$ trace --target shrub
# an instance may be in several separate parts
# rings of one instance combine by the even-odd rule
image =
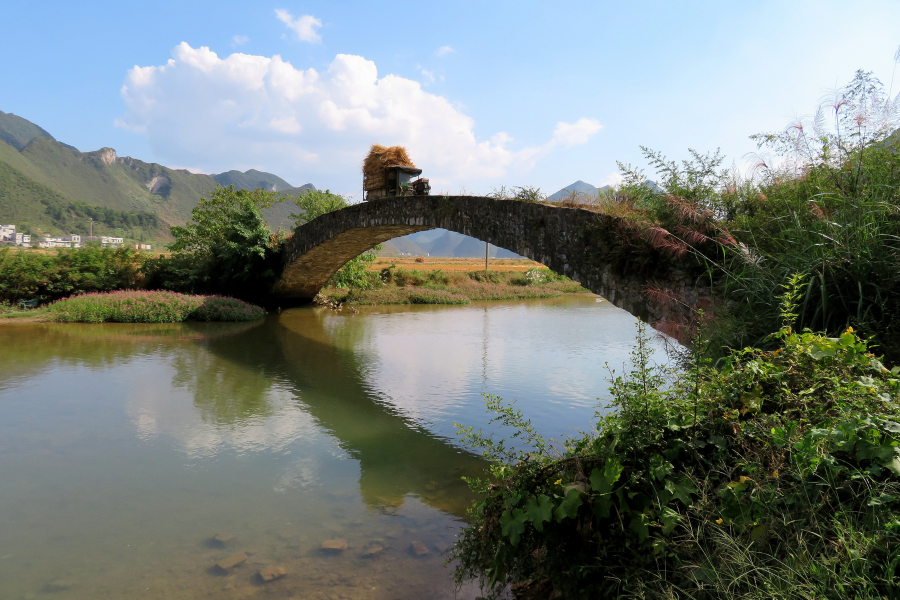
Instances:
[[[188,320],[205,321],[248,321],[261,318],[266,314],[263,309],[232,298],[213,296],[192,296],[166,291],[141,291],[127,290],[108,293],[95,293],[76,296],[55,302],[48,307],[51,318],[58,321],[96,323],[106,322],[129,323],[156,323],[179,322]]]
[[[896,102],[887,97],[880,82],[869,73],[858,71],[852,81],[818,109],[813,120],[792,122],[784,131],[752,136],[761,149],[776,153],[777,157],[757,156],[755,172],[747,178],[721,168],[724,159],[719,152],[704,154],[691,150],[689,159],[677,162],[642,146],[643,153],[656,172],[659,186],[648,186],[642,171],[620,163],[625,185],[598,201],[598,210],[625,218],[617,223],[618,230],[597,232],[616,242],[610,265],[618,270],[659,268],[668,256],[695,256],[698,276],[715,285],[726,302],[716,318],[714,355],[747,345],[764,346],[772,341],[767,335],[779,326],[777,292],[793,274],[805,274],[808,282],[798,313],[798,325],[837,336],[850,325],[869,337],[890,362],[900,360],[900,168],[900,153],[890,132],[900,125]]]
[[[175,240],[169,247],[174,252],[172,256],[147,260],[143,268],[150,286],[184,292],[214,292],[255,299],[266,296],[280,277],[282,268],[280,257],[283,235],[270,232],[259,210],[281,201],[275,193],[262,190],[235,190],[233,185],[226,188],[218,187],[206,198],[202,198],[192,212],[191,221],[182,227],[172,227],[171,232]]]
[[[71,294],[107,291],[134,286],[139,276],[138,253],[129,249],[119,249],[89,247],[78,249],[61,249],[54,255],[28,251],[0,249],[0,299],[15,302],[20,300],[38,298],[43,301],[55,299]]]
[[[347,262],[332,278],[328,283],[328,287],[344,289],[373,289],[382,285],[382,280],[379,274],[369,270],[369,266],[376,260],[376,252],[383,247],[379,245],[370,250],[365,252]]]
[[[834,338],[791,328],[803,290],[795,277],[781,304],[786,323],[773,337],[778,347],[772,351],[747,348],[724,360],[718,369],[711,367],[696,353],[690,369],[676,376],[651,364],[648,340],[641,325],[630,374],[612,378],[612,410],[599,415],[596,431],[563,441],[558,450],[540,436],[521,412],[492,396],[486,399],[500,422],[516,430],[515,438],[527,448],[520,451],[468,428],[460,428],[464,438],[492,461],[489,479],[469,482],[483,496],[470,512],[471,523],[452,550],[458,582],[476,578],[494,598],[509,584],[542,588],[547,598],[554,590],[566,598],[897,598],[900,558],[900,368],[889,372],[851,329]]]
[[[455,305],[470,304],[470,299],[462,295],[443,290],[420,287],[408,292],[408,299],[411,304],[440,304]]]

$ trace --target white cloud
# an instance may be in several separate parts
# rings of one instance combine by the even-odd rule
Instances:
[[[135,67],[129,71],[121,91],[128,112],[115,123],[121,128],[145,134],[158,160],[211,172],[237,168],[262,168],[302,184],[311,179],[338,181],[355,190],[361,161],[370,143],[403,144],[436,185],[475,185],[505,176],[509,169],[526,170],[558,145],[568,146],[584,142],[601,127],[589,119],[557,124],[553,139],[542,145],[512,149],[512,138],[502,131],[485,140],[475,137],[475,122],[447,98],[424,91],[421,83],[394,75],[379,77],[375,63],[359,56],[338,54],[325,70],[298,69],[278,56],[268,57],[235,53],[223,59],[206,47],[194,48],[183,42],[172,51],[173,58],[161,66]]]
[[[445,45],[437,49],[435,53],[438,57],[442,57],[455,52],[455,49],[449,46]]]
[[[300,40],[312,43],[320,43],[322,39],[316,30],[322,26],[322,21],[310,15],[304,15],[296,19],[292,15],[288,10],[280,9],[276,9],[275,12],[278,19],[295,32]]]
[[[434,83],[436,80],[434,73],[418,65],[418,69],[422,75],[423,79],[429,83]]]
[[[245,35],[235,35],[232,39],[232,47],[240,46],[245,44],[249,41],[249,37]]]
[[[559,122],[554,132],[553,141],[566,147],[587,143],[590,137],[597,133],[603,127],[600,123],[594,119],[582,118],[572,124]]]
[[[613,172],[606,177],[599,185],[598,187],[602,187],[609,186],[615,188],[622,184],[624,180],[621,174],[617,172]]]

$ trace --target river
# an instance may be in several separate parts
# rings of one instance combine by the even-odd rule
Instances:
[[[0,324],[0,599],[119,599],[272,598],[384,599],[453,597],[452,569],[443,563],[473,499],[460,477],[480,474],[485,463],[456,441],[454,421],[497,432],[484,408],[484,392],[512,399],[546,436],[558,438],[589,427],[607,392],[606,363],[620,371],[634,339],[635,319],[608,303],[587,295],[545,300],[449,307],[417,306],[362,307],[359,314],[315,308],[291,309],[252,324],[193,323],[160,325],[17,323]],[[287,576],[264,584],[255,573],[268,566],[284,566]],[[242,551],[248,560],[227,572],[215,567],[215,562]],[[346,540],[347,550],[328,553],[320,549],[325,540]],[[461,588],[459,598],[475,598],[476,588]],[[428,553],[420,556],[413,551],[414,541]]]

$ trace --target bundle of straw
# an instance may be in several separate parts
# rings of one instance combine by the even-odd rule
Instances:
[[[399,165],[416,168],[409,157],[406,149],[401,146],[385,147],[377,144],[373,144],[370,149],[369,153],[365,159],[362,168],[365,179],[365,190],[377,189],[384,186],[384,170],[386,166]]]

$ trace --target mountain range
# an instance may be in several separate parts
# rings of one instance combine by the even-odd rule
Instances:
[[[199,199],[219,185],[233,185],[238,189],[264,189],[295,197],[317,187],[310,183],[295,187],[279,176],[254,169],[243,172],[235,170],[209,175],[177,169],[128,157],[119,157],[114,149],[106,147],[90,152],[83,152],[58,140],[48,131],[20,116],[0,111],[0,223],[17,225],[18,230],[36,234],[89,233],[89,219],[93,219],[93,234],[116,235],[135,240],[170,241],[169,227],[186,223]],[[401,254],[480,258],[484,256],[484,241],[443,229],[437,229],[393,239],[385,243],[381,254],[397,256]],[[293,222],[290,214],[298,210],[292,202],[283,202],[261,212],[272,229],[291,229]],[[577,181],[550,196],[551,201],[573,196],[594,196],[601,190],[583,181]],[[519,256],[507,250],[490,246],[490,257],[510,258]]]
[[[383,244],[383,248],[379,254],[383,256],[396,256],[403,255],[462,258],[483,258],[485,254],[485,242],[469,236],[444,229],[435,229],[411,234],[390,240]],[[520,256],[508,250],[491,245],[489,249],[489,257],[494,258],[520,258]]]
[[[34,233],[87,233],[89,216],[99,222],[93,228],[95,234],[116,234],[133,239],[168,240],[168,227],[185,223],[198,200],[219,185],[234,185],[239,189],[269,189],[293,196],[315,188],[311,183],[296,188],[280,177],[252,169],[246,172],[232,171],[213,175],[199,174],[127,157],[119,157],[112,147],[86,153],[57,140],[43,128],[17,115],[0,111],[0,222],[16,224],[20,230],[28,230]],[[293,221],[289,215],[297,209],[292,203],[284,202],[265,210],[263,214],[271,228],[291,228]]]

